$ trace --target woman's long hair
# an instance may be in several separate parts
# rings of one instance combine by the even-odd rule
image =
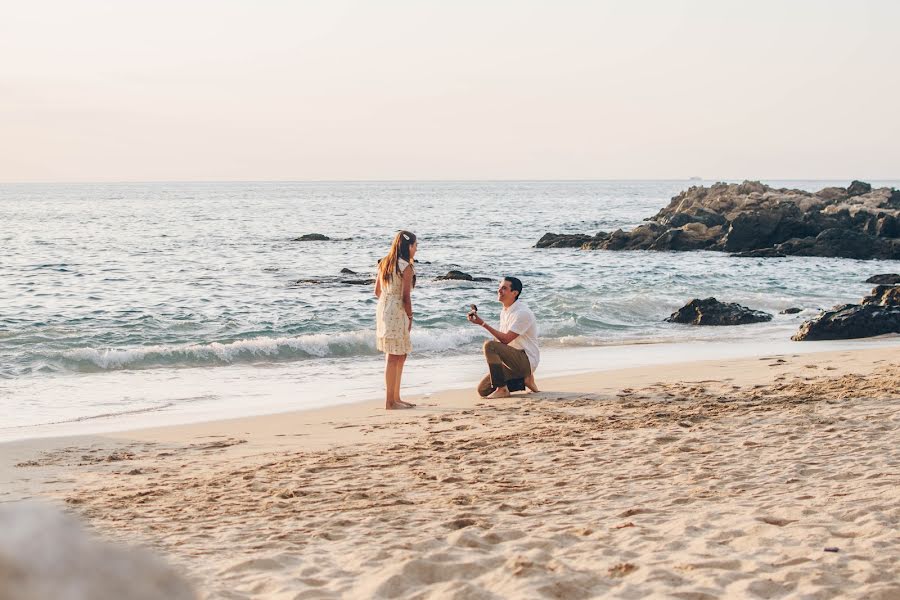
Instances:
[[[392,243],[388,253],[379,263],[378,272],[378,276],[384,284],[389,283],[394,273],[399,273],[399,267],[398,263],[399,259],[410,261],[410,254],[409,249],[416,241],[416,235],[410,232],[401,230],[397,234]]]

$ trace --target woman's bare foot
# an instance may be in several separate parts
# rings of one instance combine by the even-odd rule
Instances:
[[[531,375],[524,380],[524,384],[528,390],[535,393],[539,392],[533,375]]]
[[[402,401],[398,401],[396,402],[386,403],[385,410],[409,409],[413,407],[406,403],[402,403]]]
[[[416,406],[416,404],[402,400],[397,400],[397,404],[398,403],[408,408],[412,408]]]

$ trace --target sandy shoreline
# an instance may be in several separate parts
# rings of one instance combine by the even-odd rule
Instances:
[[[111,539],[147,544],[190,575],[205,598],[448,597],[681,597],[839,597],[900,598],[900,414],[900,345],[868,349],[643,367],[539,381],[543,393],[499,401],[478,400],[471,391],[451,391],[429,396],[418,410],[387,413],[375,402],[310,411],[126,432],[122,434],[16,442],[0,446],[0,502],[33,496],[59,501]]]

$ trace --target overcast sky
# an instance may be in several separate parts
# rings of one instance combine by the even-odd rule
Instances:
[[[3,3],[0,18],[0,181],[479,179],[781,178],[900,179],[900,0],[597,0],[591,1],[263,0],[31,0]]]

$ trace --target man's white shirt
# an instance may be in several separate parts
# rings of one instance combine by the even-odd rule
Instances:
[[[519,299],[508,308],[504,307],[501,311],[500,318],[500,332],[513,332],[519,335],[507,345],[520,350],[524,350],[529,361],[532,372],[536,371],[540,358],[540,353],[538,343],[538,334],[536,318],[530,308]]]

